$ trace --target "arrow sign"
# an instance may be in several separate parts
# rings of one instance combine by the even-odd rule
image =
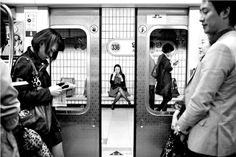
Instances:
[[[109,155],[124,155],[120,153],[121,152],[115,151]]]

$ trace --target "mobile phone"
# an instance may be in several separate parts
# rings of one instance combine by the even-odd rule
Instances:
[[[173,65],[177,65],[179,61],[180,60],[178,60],[174,62]]]
[[[66,85],[62,86],[62,89],[68,88],[69,86],[70,85]]]
[[[58,84],[57,82],[57,85],[62,86],[66,83],[63,82],[59,82]]]

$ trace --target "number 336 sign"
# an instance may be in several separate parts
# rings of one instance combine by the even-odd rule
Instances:
[[[134,55],[134,40],[128,39],[122,39],[118,40],[114,40],[110,41],[107,45],[108,52],[109,52],[113,55],[125,56],[129,56]]]

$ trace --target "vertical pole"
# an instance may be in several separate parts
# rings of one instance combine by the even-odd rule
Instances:
[[[8,62],[9,64],[8,63],[9,67],[10,72],[12,67],[13,62],[14,50],[14,30],[13,25],[14,27],[12,13],[10,9],[7,5],[3,4],[0,6],[5,10],[8,15],[9,25],[9,39],[10,49]]]

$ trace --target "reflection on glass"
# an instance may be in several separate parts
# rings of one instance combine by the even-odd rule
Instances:
[[[157,29],[152,32],[150,36],[149,51],[149,106],[152,110],[157,111],[173,111],[172,106],[175,101],[182,99],[183,95],[183,91],[185,86],[186,72],[186,51],[187,31],[184,29]]]
[[[54,62],[52,62],[51,68],[52,68],[51,72],[52,80],[53,83],[65,82],[69,82],[73,84],[77,87],[73,90],[66,91],[65,95],[66,103],[66,107],[76,107],[76,111],[82,110],[86,107],[87,101],[86,95],[87,87],[86,79],[87,77],[87,37],[85,32],[81,29],[71,29],[67,28],[69,29],[56,29],[62,36],[65,42],[65,49],[63,53],[58,53],[58,59]]]

